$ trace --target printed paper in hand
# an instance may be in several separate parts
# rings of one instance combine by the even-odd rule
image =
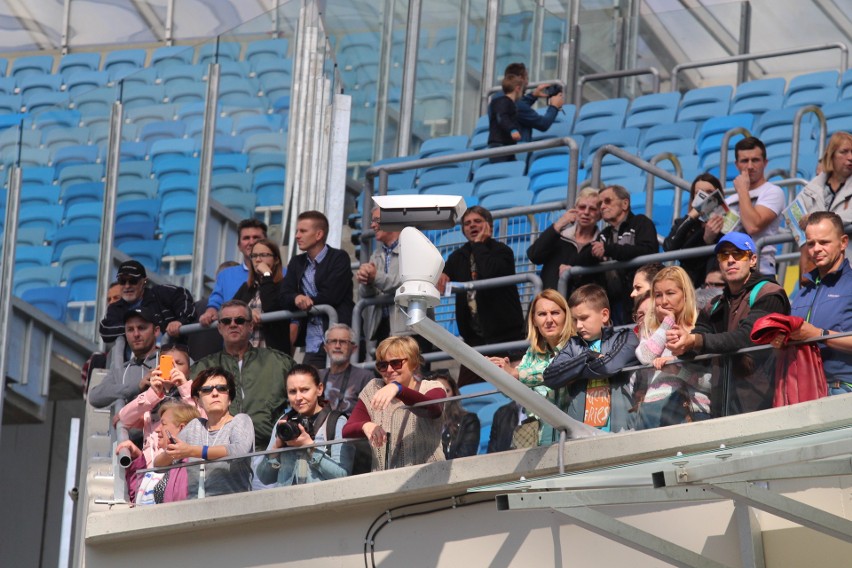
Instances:
[[[801,194],[799,194],[787,208],[782,212],[786,225],[790,230],[800,248],[806,239],[804,231],[801,227],[801,220],[809,214],[804,205]]]
[[[725,234],[733,230],[738,224],[740,219],[739,215],[728,206],[721,191],[716,190],[709,194],[699,190],[694,199],[692,205],[699,213],[699,218],[705,222],[715,215],[722,216],[724,220],[721,232]]]

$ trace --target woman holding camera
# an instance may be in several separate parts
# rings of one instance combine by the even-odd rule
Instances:
[[[251,418],[246,414],[231,415],[229,407],[236,394],[235,380],[231,373],[220,367],[211,367],[200,372],[191,383],[191,392],[198,405],[206,414],[207,418],[199,418],[192,421],[183,429],[177,439],[165,446],[165,451],[155,457],[155,466],[169,465],[177,461],[219,460],[254,452],[254,428]],[[189,499],[201,497],[249,491],[251,487],[251,467],[249,457],[187,468],[188,494]]]
[[[376,350],[376,368],[383,377],[369,382],[359,396],[359,400],[343,432],[344,437],[367,437],[373,450],[373,471],[415,465],[444,460],[441,443],[442,421],[442,405],[438,403],[412,409],[402,408],[418,403],[445,398],[446,394],[441,384],[437,381],[421,380],[414,374],[420,369],[422,362],[419,346],[412,337],[391,336],[380,343]]]
[[[297,364],[289,372],[286,379],[286,390],[291,410],[278,420],[267,450],[302,447],[343,437],[342,433],[347,420],[345,414],[332,410],[323,396],[324,388],[316,368],[310,365]],[[351,472],[355,451],[353,444],[340,443],[327,446],[288,451],[263,456],[257,464],[256,473],[261,483],[283,486],[310,483],[348,476]]]

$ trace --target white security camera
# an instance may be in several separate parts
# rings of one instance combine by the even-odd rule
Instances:
[[[408,226],[401,231],[399,239],[399,267],[400,279],[402,283],[396,292],[395,299],[396,303],[408,307],[413,300],[423,302],[429,307],[434,307],[440,304],[441,296],[435,285],[443,270],[445,264],[442,255],[431,241],[418,229]]]
[[[391,196],[374,196],[373,200],[380,209],[380,226],[382,230],[390,231],[401,230],[405,227],[415,226],[423,230],[434,229],[452,229],[467,209],[463,197],[448,195],[393,195]]]

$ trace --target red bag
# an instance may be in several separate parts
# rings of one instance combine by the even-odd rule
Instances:
[[[779,407],[824,397],[828,394],[828,387],[819,348],[815,342],[786,348],[780,350],[776,367],[773,407]],[[796,316],[790,316],[776,313],[763,316],[756,321],[752,329],[751,338],[755,344],[770,344],[780,332],[788,336],[803,325],[804,320]]]

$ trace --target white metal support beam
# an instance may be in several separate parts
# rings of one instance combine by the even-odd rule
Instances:
[[[736,520],[740,546],[740,554],[742,565],[755,568],[765,568],[765,557],[760,524],[753,508],[739,501],[735,501],[735,508],[734,512]]]
[[[782,495],[776,493],[757,484],[751,483],[737,482],[739,483],[719,483],[707,484],[711,490],[738,503],[743,503],[836,538],[852,543],[852,521],[846,519]]]

